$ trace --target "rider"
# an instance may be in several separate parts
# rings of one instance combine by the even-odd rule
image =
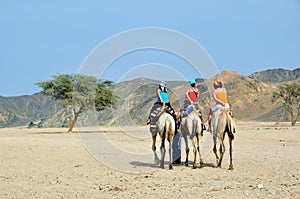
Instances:
[[[180,110],[177,116],[177,118],[181,118],[180,117],[183,111],[185,114],[184,110],[190,105],[193,104],[199,112],[199,116],[202,122],[202,124],[204,123],[202,115],[199,104],[198,103],[199,93],[200,93],[197,87],[196,86],[196,79],[193,79],[189,81],[190,85],[187,89],[186,94],[186,98],[183,106]],[[202,125],[204,129],[205,129],[204,125]],[[185,111],[188,112],[188,111],[189,110]]]
[[[223,88],[223,85],[221,81],[217,80],[216,79],[213,83],[214,90],[213,94],[213,98],[215,101],[215,105],[211,108],[208,119],[208,124],[210,128],[211,118],[212,120],[212,114],[216,111],[222,107],[225,107],[227,111],[228,109],[229,111],[230,107],[228,101],[227,92],[225,88]]]
[[[175,112],[170,103],[169,97],[169,93],[167,88],[166,86],[166,82],[164,81],[160,82],[160,83],[158,88],[156,88],[157,100],[155,103],[155,104],[159,104],[163,106],[163,105],[167,106],[167,110],[173,117],[176,123],[176,117]],[[147,124],[150,124],[151,120],[149,115],[147,122]]]

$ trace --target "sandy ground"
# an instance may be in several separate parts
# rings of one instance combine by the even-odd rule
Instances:
[[[238,123],[233,152],[234,171],[227,170],[229,162],[227,149],[222,168],[214,168],[215,158],[211,152],[204,156],[205,167],[196,169],[183,166],[174,166],[174,170],[161,169],[153,163],[153,159],[151,151],[151,139],[144,135],[149,135],[148,129],[144,126],[144,134],[138,135],[141,131],[129,126],[122,132],[116,128],[103,128],[81,129],[79,133],[67,134],[65,129],[30,129],[22,128],[0,129],[0,198],[300,198],[300,126],[293,127],[286,125],[276,126],[272,124],[244,123]],[[112,152],[111,145],[119,150]],[[136,161],[131,158],[136,157]]]

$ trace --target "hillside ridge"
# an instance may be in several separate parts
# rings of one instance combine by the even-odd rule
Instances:
[[[199,102],[203,109],[204,116],[207,116],[209,110],[212,105],[210,93],[212,89],[211,84],[213,80],[220,79],[228,91],[229,100],[236,119],[243,121],[277,121],[280,117],[283,122],[289,120],[289,115],[282,113],[282,107],[280,103],[272,104],[271,100],[272,94],[277,88],[279,84],[294,81],[300,82],[300,68],[294,70],[272,69],[254,73],[249,76],[243,76],[234,71],[224,71],[209,79],[199,79],[197,85],[200,91],[200,97]],[[155,89],[159,81],[145,78],[139,78],[129,81],[116,83],[113,87],[114,91],[121,97],[117,109],[107,109],[99,113],[90,112],[80,117],[77,125],[111,125],[115,124],[122,125],[130,125],[143,123],[148,116],[149,111],[156,99]],[[7,127],[26,126],[30,122],[43,120],[43,127],[65,127],[69,125],[72,117],[72,113],[63,107],[56,101],[40,93],[36,93],[32,95],[28,95],[12,97],[6,97],[0,96],[0,127]],[[172,105],[178,111],[184,99],[184,96],[188,83],[180,81],[167,81],[167,86],[170,88]]]

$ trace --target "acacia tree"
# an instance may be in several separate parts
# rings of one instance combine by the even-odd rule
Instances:
[[[99,80],[93,76],[86,76],[78,74],[62,74],[58,75],[54,75],[52,80],[46,81],[42,81],[35,83],[44,90],[41,92],[45,95],[50,96],[55,100],[59,100],[61,104],[68,108],[71,108],[73,113],[73,118],[69,128],[67,132],[72,132],[74,126],[77,120],[80,115],[88,110],[95,109],[93,110],[99,111],[103,110],[107,107],[115,107],[118,97],[111,88],[113,82],[108,80],[104,81]]]
[[[292,126],[295,126],[296,122],[298,119],[300,115],[300,84],[296,83],[290,83],[292,84],[285,83],[287,84],[280,85],[278,89],[278,90],[273,93],[272,101],[274,102],[278,100],[279,99],[281,99],[283,106],[286,111],[290,113],[291,117],[291,122]]]

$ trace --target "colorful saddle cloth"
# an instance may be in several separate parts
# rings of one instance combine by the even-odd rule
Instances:
[[[150,126],[150,131],[152,134],[157,133],[157,130],[156,123],[162,110],[160,109],[162,109],[162,105],[158,104],[154,104],[154,105],[151,110],[150,113],[150,121],[151,119]]]

